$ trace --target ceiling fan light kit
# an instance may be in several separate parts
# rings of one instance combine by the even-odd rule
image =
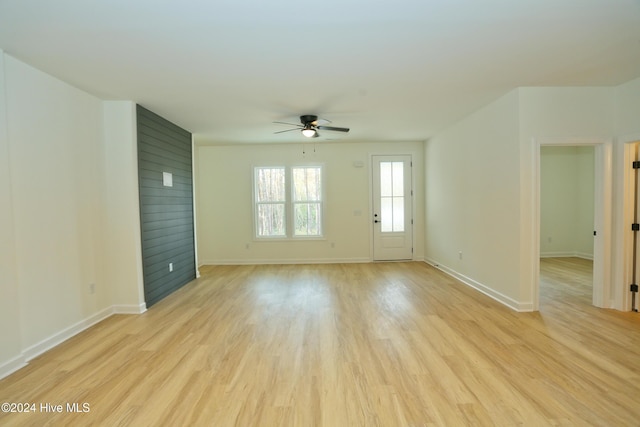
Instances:
[[[276,132],[274,133],[281,133],[299,129],[304,136],[308,138],[314,138],[319,136],[318,130],[325,130],[343,132],[349,132],[349,128],[326,126],[319,124],[322,123],[331,123],[328,120],[320,119],[315,115],[301,115],[300,120],[301,124],[295,124],[283,122],[273,122],[277,124],[284,124],[296,127],[295,128]]]
[[[314,129],[310,126],[305,126],[301,131],[304,136],[310,138],[318,135],[316,130]]]

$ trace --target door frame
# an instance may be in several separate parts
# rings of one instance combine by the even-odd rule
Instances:
[[[608,308],[612,306],[611,296],[612,208],[612,158],[613,144],[611,139],[558,137],[545,137],[541,138],[533,138],[533,156],[534,160],[533,177],[534,193],[532,235],[533,274],[531,299],[534,311],[539,311],[540,289],[540,208],[540,191],[541,173],[540,166],[541,146],[594,146],[595,150],[594,193],[594,227],[598,234],[594,238],[594,266],[593,305],[597,307]]]
[[[618,222],[616,229],[616,240],[622,247],[622,256],[618,257],[614,271],[614,282],[623,284],[614,288],[614,304],[613,308],[623,311],[629,311],[634,307],[631,307],[631,294],[629,287],[632,281],[633,232],[630,227],[634,220],[633,214],[634,206],[635,174],[631,165],[635,158],[633,149],[636,144],[640,151],[640,134],[623,136],[620,140],[624,148],[621,161],[623,162],[622,167],[623,174],[621,186],[622,196],[622,210],[618,214],[616,218]],[[638,301],[635,304],[640,305]]]
[[[369,216],[370,250],[369,258],[371,262],[377,262],[374,257],[374,228],[373,224],[374,218],[374,196],[373,177],[374,173],[373,168],[373,159],[377,156],[408,156],[412,165],[417,161],[415,160],[416,154],[412,152],[396,152],[392,153],[384,152],[375,152],[373,153],[369,153],[368,164],[369,172],[368,176],[369,182]],[[411,258],[412,262],[416,260],[416,252],[415,248],[416,242],[416,231],[415,220],[416,216],[415,177],[414,167],[412,166],[410,175],[411,181],[412,196],[411,197],[411,215],[413,222],[411,225],[411,235],[413,250]]]

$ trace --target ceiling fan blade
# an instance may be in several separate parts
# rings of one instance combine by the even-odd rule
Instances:
[[[343,132],[349,132],[350,129],[348,128],[335,127],[327,126],[317,126],[317,129],[324,130],[334,131]]]
[[[278,124],[282,124],[291,126],[302,127],[302,125],[298,124],[284,122],[276,121],[275,121],[271,123]]]
[[[317,127],[318,126],[319,126],[325,125],[330,123],[332,122],[326,119],[318,118],[317,120],[310,122],[310,124]]]
[[[274,134],[276,134],[292,131],[297,131],[301,130],[298,128],[294,128],[296,129],[290,129],[274,132]]]

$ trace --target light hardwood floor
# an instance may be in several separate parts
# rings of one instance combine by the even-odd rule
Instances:
[[[89,413],[59,413],[0,414],[1,426],[53,425],[274,426],[362,426],[561,425],[640,426],[640,315],[600,309],[590,306],[590,262],[574,259],[543,259],[541,312],[518,314],[423,263],[377,263],[371,264],[204,267],[200,278],[138,316],[113,316],[50,351],[0,383],[0,402],[40,403],[88,403]]]

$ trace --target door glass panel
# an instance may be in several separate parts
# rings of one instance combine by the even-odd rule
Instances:
[[[404,162],[380,162],[380,180],[381,198],[380,202],[381,210],[381,232],[404,232]]]
[[[392,219],[393,215],[392,197],[381,197],[381,232],[393,232],[393,223]]]
[[[380,162],[380,195],[383,197],[391,197],[393,194],[393,190],[392,181],[393,183],[392,174],[392,169],[391,162]]]
[[[403,180],[404,174],[404,162],[392,162],[393,197],[404,196],[404,184]]]
[[[394,197],[393,202],[393,232],[399,232],[404,231],[404,197]]]

